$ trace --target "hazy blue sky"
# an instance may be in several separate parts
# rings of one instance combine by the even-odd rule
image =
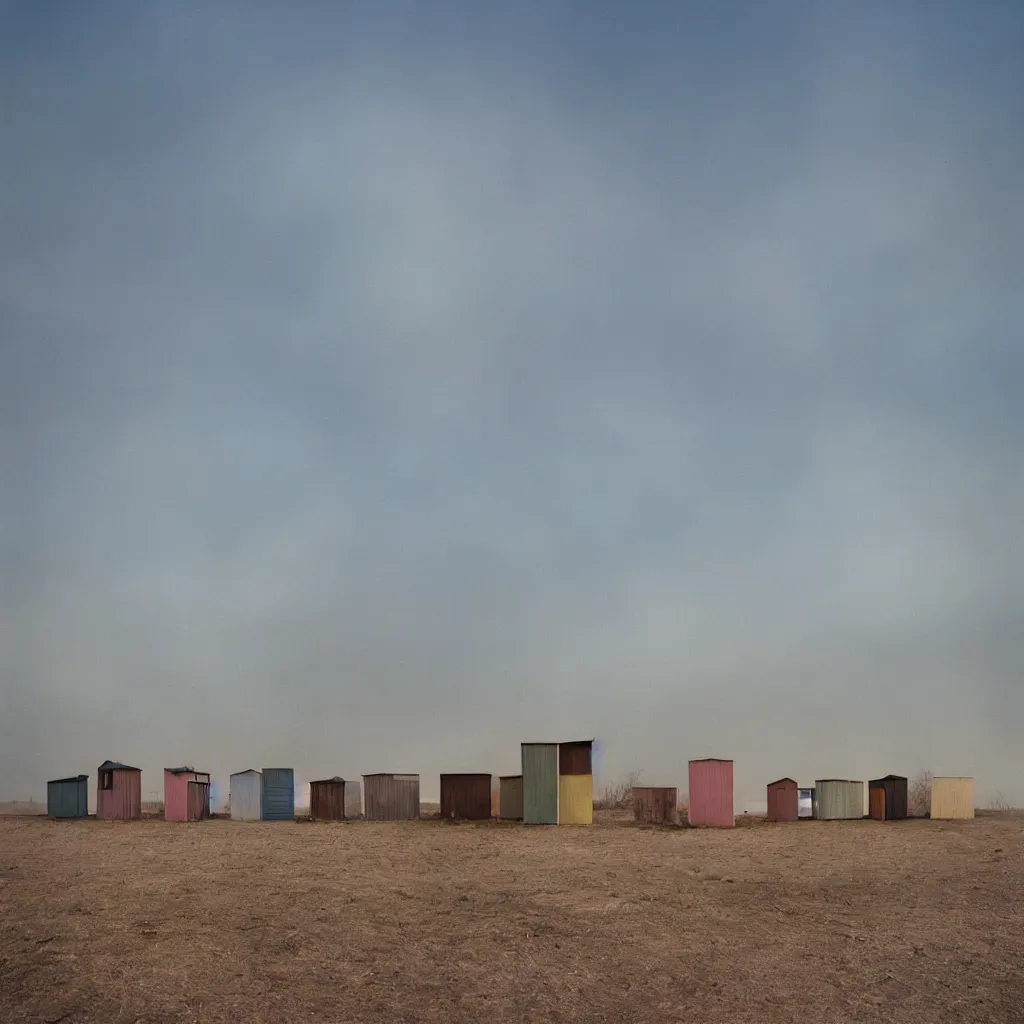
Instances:
[[[216,773],[292,764],[300,777],[419,770],[428,796],[442,770],[517,771],[520,740],[599,737],[599,772],[684,784],[688,757],[735,757],[738,805],[756,805],[772,777],[975,774],[980,798],[1024,799],[1024,10],[1020,3],[386,3],[24,3],[0,3],[0,795],[43,797],[45,780],[117,758],[143,766],[145,792],[159,790],[158,768],[185,761]]]

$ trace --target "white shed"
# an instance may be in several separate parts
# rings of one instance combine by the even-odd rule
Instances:
[[[361,783],[357,781],[346,781],[344,795],[344,810],[346,820],[354,820],[360,818],[362,814]]]
[[[250,769],[230,776],[229,804],[231,820],[250,821],[262,821],[262,775],[258,770]]]

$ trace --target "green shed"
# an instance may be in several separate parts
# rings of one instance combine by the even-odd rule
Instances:
[[[47,815],[56,818],[79,818],[88,816],[88,775],[83,774],[78,776],[48,781],[47,786]]]
[[[557,743],[523,743],[521,747],[522,755],[523,797],[523,821],[527,824],[557,824],[559,805],[559,760]]]

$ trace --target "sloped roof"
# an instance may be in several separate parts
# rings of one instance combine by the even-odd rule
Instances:
[[[99,771],[114,770],[142,771],[139,768],[115,761],[108,760],[101,764],[98,769]]]
[[[783,783],[788,782],[797,785],[797,781],[789,777],[783,777],[772,782],[767,785],[774,786]]]
[[[330,778],[317,780],[312,780],[310,784],[337,783],[344,783],[347,781],[338,775]]]
[[[88,779],[88,775],[84,774],[80,774],[80,775],[58,779],[49,780],[48,784],[73,782],[77,782],[84,779]]]
[[[166,771],[176,775],[183,774],[195,774],[206,775],[211,773],[198,770],[190,766],[183,766],[181,767],[164,769]]]

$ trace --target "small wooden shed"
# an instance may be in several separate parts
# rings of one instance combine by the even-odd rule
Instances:
[[[517,775],[513,776],[503,776],[499,778],[499,818],[506,820],[523,820],[523,775]]]
[[[346,821],[346,791],[348,784],[340,775],[327,779],[318,780],[310,782],[310,815],[315,820],[338,821]]]
[[[491,787],[492,775],[483,773],[454,773],[440,775],[440,814],[442,819],[471,820],[488,820],[491,816]]]
[[[689,761],[689,795],[688,818],[691,825],[697,827],[735,827],[734,802],[734,765],[732,760],[707,758]]]
[[[767,820],[773,822],[790,822],[799,820],[799,788],[797,782],[791,778],[785,777],[767,785]]]
[[[932,781],[930,818],[940,820],[968,820],[975,818],[974,795],[974,779],[966,777],[934,777]]]
[[[141,802],[141,769],[119,762],[108,760],[98,767],[97,798],[97,820],[140,820],[142,815]]]
[[[891,774],[882,778],[869,781],[869,816],[873,819],[884,821],[891,820],[902,820],[908,818],[908,778]]]
[[[647,787],[633,786],[632,791],[632,801],[635,821],[648,824],[678,824],[678,787]]]
[[[378,773],[363,776],[364,817],[368,820],[383,821],[417,820],[420,816],[420,778],[418,774],[404,774]]]

